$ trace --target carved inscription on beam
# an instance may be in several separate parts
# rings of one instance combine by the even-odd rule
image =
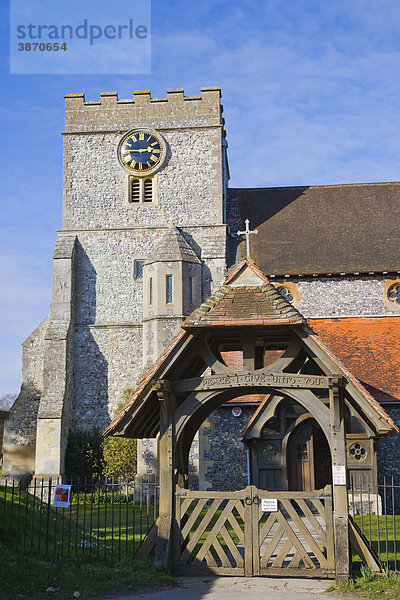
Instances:
[[[268,387],[277,388],[324,389],[329,387],[331,383],[331,377],[312,375],[260,372],[234,372],[227,374],[213,375],[201,378],[196,378],[174,381],[173,386],[175,392],[184,392],[200,390],[219,389],[223,389],[237,387]]]

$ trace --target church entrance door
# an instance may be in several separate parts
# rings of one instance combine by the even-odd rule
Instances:
[[[173,569],[177,573],[204,575],[212,573],[223,575],[249,576],[266,575],[313,577],[335,577],[332,511],[332,491],[329,485],[323,490],[307,492],[268,492],[250,485],[242,490],[234,492],[206,492],[192,491],[177,487],[176,494],[176,519],[177,523],[174,546],[179,551],[175,553]]]
[[[306,491],[310,491],[316,489],[321,489],[327,485],[332,483],[331,468],[331,459],[330,450],[325,436],[318,424],[313,419],[308,419],[296,428],[289,438],[287,453],[288,484],[289,490]]]

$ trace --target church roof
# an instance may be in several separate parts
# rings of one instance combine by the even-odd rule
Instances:
[[[309,326],[318,321],[316,328],[324,332],[324,327],[318,319],[307,323],[300,313],[282,296],[253,262],[247,256],[230,273],[221,287],[185,320],[179,333],[170,343],[142,380],[124,408],[107,428],[102,435],[116,434],[129,420],[133,424],[136,415],[142,415],[131,431],[132,437],[154,437],[159,429],[158,402],[152,386],[160,377],[168,379],[168,373],[176,361],[183,364],[180,352],[191,356],[190,364],[195,363],[196,347],[196,336],[200,331],[191,328],[216,326],[279,325],[294,325],[293,331],[311,352],[322,360],[332,372],[342,373],[347,381],[346,387],[368,413],[380,434],[387,435],[399,430],[368,388],[350,371],[346,357],[341,361],[341,352],[351,353],[352,345],[347,342],[343,345],[343,336],[338,337],[332,334],[333,344],[324,342],[329,328],[325,327],[325,338],[320,336]],[[398,331],[394,322],[393,336]],[[381,355],[376,357],[376,361],[383,360]],[[397,323],[400,319],[393,318]]]
[[[145,261],[145,265],[157,262],[173,262],[180,261],[190,263],[200,263],[199,259],[195,253],[176,226],[170,226],[158,242],[149,258]]]
[[[237,215],[236,223],[231,223],[231,230],[241,230],[245,219],[249,218],[251,229],[257,228],[259,234],[250,237],[251,256],[267,275],[301,275],[384,272],[395,272],[400,270],[399,240],[400,236],[400,183],[373,183],[326,186],[247,189],[229,189],[228,202],[232,211]],[[244,255],[246,246],[244,241],[238,248],[238,259]]]
[[[374,397],[378,402],[400,402],[400,383],[398,375],[400,371],[400,351],[399,347],[400,331],[400,317],[394,316],[381,318],[362,318],[358,317],[309,319],[308,322],[312,328],[341,361]]]
[[[183,328],[215,325],[220,326],[290,324],[302,323],[305,321],[301,314],[280,293],[268,280],[256,265],[247,256],[233,269],[226,279],[223,285],[184,320]]]

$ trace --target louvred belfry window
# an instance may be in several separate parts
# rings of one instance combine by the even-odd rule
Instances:
[[[144,202],[152,202],[153,196],[153,183],[151,179],[146,179],[144,182]]]
[[[131,185],[130,196],[131,202],[140,202],[140,181],[137,179],[132,179],[131,181]]]
[[[131,204],[140,204],[144,203],[148,204],[152,204],[156,202],[156,192],[157,188],[156,183],[156,178],[154,177],[150,178],[148,177],[144,179],[135,177],[130,177],[128,180],[129,184],[128,191],[128,202]]]

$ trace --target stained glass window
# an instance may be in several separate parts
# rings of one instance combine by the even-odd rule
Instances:
[[[396,304],[399,304],[400,306],[400,285],[394,285],[389,291],[388,298],[389,296],[390,301]]]
[[[281,287],[279,290],[282,296],[287,300],[292,303],[294,298],[293,299],[293,295],[290,290],[284,287]]]

